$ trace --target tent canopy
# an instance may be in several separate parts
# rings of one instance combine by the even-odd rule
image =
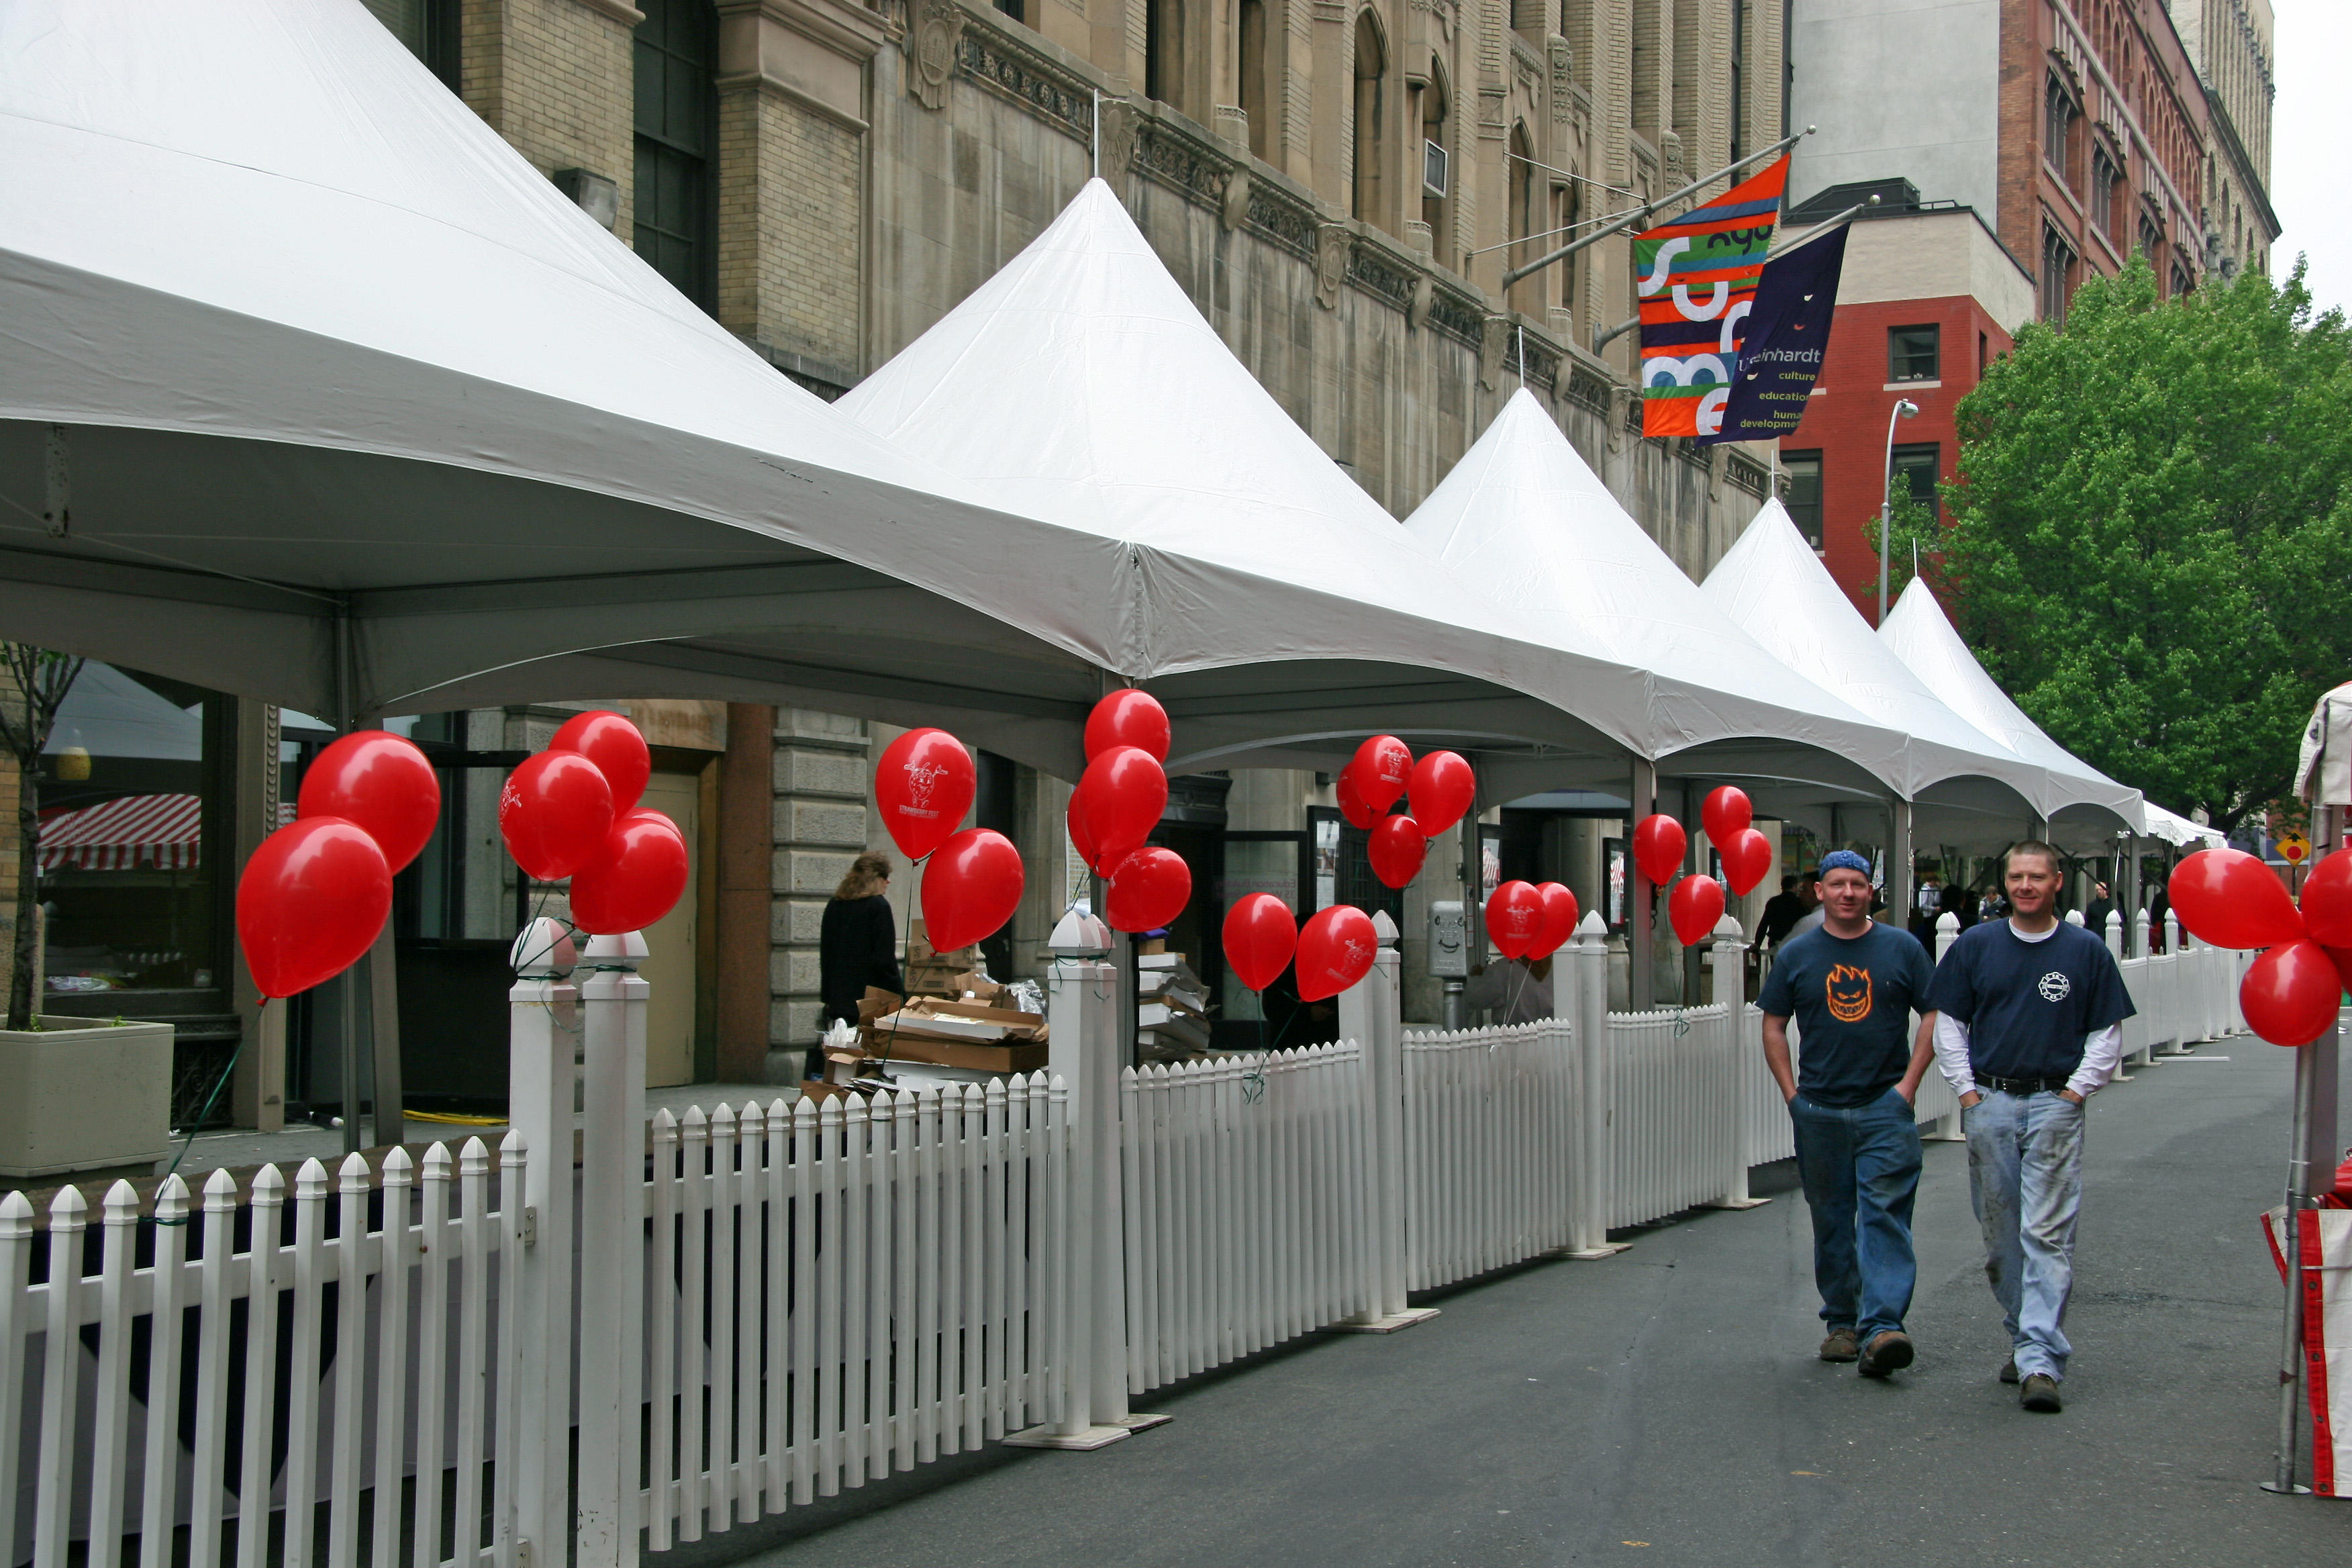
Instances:
[[[1876,721],[1910,735],[1899,793],[1934,812],[1930,820],[1914,822],[1917,842],[1961,842],[1979,836],[2016,837],[2026,817],[2044,815],[2045,770],[2020,757],[1955,714],[1871,631],[1776,499],[1769,500],[1701,585],[1708,602],[1789,666]]]
[[[243,0],[234,13],[112,0],[25,0],[0,10],[0,164],[11,172],[0,216],[0,630],[324,715],[454,708],[523,698],[700,696],[807,702],[909,722],[968,714],[971,737],[1010,752],[1065,752],[1103,676],[1147,665],[1137,564],[1116,540],[971,504],[937,471],[889,447],[776,373],[581,212],[439,83],[354,0]],[[1286,652],[1279,635],[1228,647],[1236,660]]]
[[[1617,501],[1532,395],[1521,389],[1407,522],[1407,528],[1459,572],[1549,635],[1573,635],[1654,673],[1662,691],[1714,692],[1707,707],[1661,701],[1652,715],[1662,777],[1689,776],[1738,783],[1769,816],[1793,809],[1800,801],[1876,800],[1900,778],[1906,740],[1790,669],[1725,617]]]
[[[2053,742],[1992,679],[1968,647],[1923,580],[1914,577],[1878,631],[1886,647],[1952,710],[2020,756],[2044,768],[2052,789],[2048,800],[2054,830],[2061,822],[2110,837],[2116,827],[2141,831],[2139,792],[2107,777]]]

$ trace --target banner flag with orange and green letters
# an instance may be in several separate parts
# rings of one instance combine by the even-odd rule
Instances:
[[[1752,300],[1774,235],[1790,161],[1785,154],[1758,175],[1674,221],[1634,235],[1634,262],[1640,315],[1640,363],[1644,437],[1708,437],[1717,433],[1730,393]]]

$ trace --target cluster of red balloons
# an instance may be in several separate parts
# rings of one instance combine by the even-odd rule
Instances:
[[[1475,778],[1467,762],[1453,751],[1436,751],[1416,762],[1405,743],[1392,735],[1375,735],[1363,742],[1336,779],[1335,793],[1339,808],[1347,822],[1370,833],[1368,858],[1377,878],[1389,888],[1402,889],[1418,874],[1425,859],[1427,842],[1459,821],[1475,799]],[[1407,799],[1410,812],[1387,815],[1400,797]]]
[[[1297,959],[1299,998],[1310,1002],[1323,999],[1352,987],[1368,973],[1379,947],[1376,930],[1370,917],[1353,905],[1336,905],[1317,912],[1300,928],[1287,905],[1269,892],[1244,895],[1229,909],[1222,932],[1225,963],[1244,986],[1263,992]]]
[[[415,858],[434,833],[440,808],[440,785],[431,763],[413,743],[386,731],[365,731],[345,736],[325,748],[308,768],[298,795],[297,819],[269,835],[243,868],[236,892],[236,921],[248,967],[263,997],[285,997],[321,983],[346,969],[375,942],[390,912],[393,876]]]
[[[1710,792],[1702,805],[1702,825],[1721,858],[1726,880],[1733,896],[1745,896],[1756,888],[1769,871],[1773,858],[1770,840],[1752,825],[1752,805],[1745,793],[1735,786],[1724,785]]]
[[[1580,911],[1574,893],[1561,883],[1549,882],[1537,885],[1515,879],[1502,883],[1486,903],[1485,919],[1488,935],[1505,957],[1535,962],[1550,956],[1573,936]]]
[[[1115,929],[1132,933],[1160,929],[1178,918],[1191,899],[1192,880],[1189,867],[1174,850],[1145,844],[1165,812],[1169,790],[1164,764],[1172,740],[1169,718],[1160,702],[1139,689],[1123,689],[1104,697],[1090,713],[1083,736],[1087,763],[1066,813],[1070,839],[1092,870],[1107,879],[1104,918]]]
[[[2305,879],[2300,910],[2270,868],[2253,856],[2223,847],[2193,852],[2176,867],[2168,884],[2172,907],[2183,926],[2201,940],[2221,947],[2267,950],[2249,969],[2241,984],[2240,1005],[2250,1027],[2261,1037],[2283,1047],[2298,1047],[2314,1042],[2334,1027],[2343,991],[2352,984],[2352,848],[2339,849],[2315,863]]]
[[[525,760],[509,776],[499,799],[500,834],[518,866],[538,881],[571,880],[572,921],[589,934],[615,934],[646,929],[667,914],[682,895],[691,870],[684,836],[668,816],[638,804],[651,774],[650,751],[636,726],[622,714],[601,710],[578,714],[557,731],[548,749]]]
[[[1017,848],[999,832],[983,828],[959,829],[976,795],[976,772],[970,752],[955,736],[935,727],[906,731],[886,747],[876,766],[874,796],[887,833],[904,854],[923,867],[920,897],[927,939],[936,952],[953,952],[992,935],[1013,917],[1025,885],[1025,873]]]
[[[1699,874],[1679,876],[1689,840],[1681,824],[1664,814],[1653,814],[1637,824],[1633,836],[1633,853],[1643,877],[1654,886],[1672,885],[1667,902],[1670,925],[1684,946],[1696,946],[1711,936],[1723,916],[1727,902],[1727,888],[1712,877]],[[1722,858],[1725,875],[1735,896],[1752,890],[1769,870],[1772,856],[1769,839],[1752,826],[1752,805],[1743,791],[1727,784],[1710,792],[1702,805],[1702,825]]]

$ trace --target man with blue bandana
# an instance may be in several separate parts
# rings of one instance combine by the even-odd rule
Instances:
[[[1931,1059],[1930,1016],[1912,1031],[1911,1014],[1925,1011],[1934,972],[1923,947],[1902,928],[1872,921],[1870,864],[1858,853],[1839,849],[1823,857],[1820,868],[1822,926],[1787,941],[1760,994],[1765,1058],[1790,1109],[1799,1168],[1813,1226],[1815,1275],[1828,1331],[1817,1352],[1824,1362],[1858,1362],[1861,1374],[1878,1379],[1912,1363],[1915,1347],[1903,1328],[1917,1275],[1910,1225],[1923,1159],[1914,1109],[1918,1085]],[[1792,1067],[1788,1025],[1798,1022],[1802,1059]]]

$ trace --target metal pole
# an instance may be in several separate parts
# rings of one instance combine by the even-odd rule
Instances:
[[[1812,134],[1815,128],[1810,125],[1802,132],[1787,136],[1764,149],[1731,163],[1666,195],[1625,213],[1613,223],[1504,275],[1501,287],[1506,291],[1518,281],[1601,240],[1643,222],[1654,214],[1670,206],[1717,180],[1788,149],[1807,135]]]
[[[1629,1003],[1634,1012],[1649,1010],[1654,1004],[1654,889],[1641,870],[1639,860],[1632,852],[1633,830],[1654,810],[1656,774],[1654,763],[1637,755],[1633,758],[1633,778],[1628,830],[1628,893]]]
[[[2300,1426],[2303,1360],[2302,1333],[2304,1287],[2300,1215],[2306,1205],[2309,1182],[2308,1141],[2315,1045],[2296,1052],[2292,1135],[2285,1187],[2284,1223],[2280,1245],[2286,1262],[2281,1342],[2279,1431],[2273,1478],[2263,1489],[2290,1495],[2307,1493],[2309,1489],[2295,1483],[2294,1475]]]
[[[1919,409],[1906,398],[1898,398],[1890,412],[1885,445],[1880,534],[1878,543],[1877,625],[1883,626],[1886,618],[1888,595],[1888,568],[1891,537],[1892,447],[1896,423],[1899,419],[1915,416]]]
[[[337,978],[340,1023],[340,1063],[343,1152],[348,1155],[364,1148],[360,1115],[361,1097],[358,1003],[359,973],[354,970],[347,970]],[[352,633],[348,601],[338,601],[334,623],[334,726],[339,735],[350,735],[354,730]]]

